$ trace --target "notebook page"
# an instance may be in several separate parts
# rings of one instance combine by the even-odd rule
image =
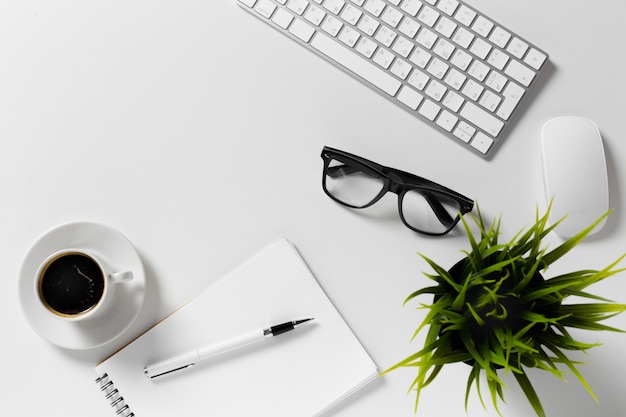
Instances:
[[[97,374],[107,373],[136,416],[197,414],[227,416],[256,415],[279,416],[315,416],[363,385],[377,375],[376,366],[336,310],[291,244],[285,239],[281,239],[266,248],[122,350],[96,367]],[[184,352],[274,324],[314,316],[314,321],[282,335],[203,361],[189,369],[151,380],[143,376],[144,367]]]

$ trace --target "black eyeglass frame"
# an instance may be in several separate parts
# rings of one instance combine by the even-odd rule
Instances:
[[[441,236],[450,232],[459,221],[462,215],[472,211],[474,204],[473,200],[455,191],[429,180],[407,172],[379,164],[367,159],[340,150],[325,146],[322,151],[321,156],[324,162],[322,181],[324,192],[333,200],[345,206],[357,209],[369,207],[381,199],[386,193],[391,192],[398,195],[398,209],[401,220],[409,229],[422,234],[433,236]],[[360,206],[352,205],[338,199],[329,192],[326,185],[327,176],[333,177],[333,170],[330,163],[333,159],[342,162],[348,162],[348,167],[356,164],[360,165],[359,170],[366,172],[383,181],[383,186],[380,192],[368,203]],[[402,206],[404,195],[410,190],[418,190],[426,199],[438,218],[447,229],[442,232],[431,232],[418,229],[410,225],[403,215]],[[441,204],[435,195],[428,191],[441,194],[459,203],[460,209],[456,218],[452,219],[447,211]]]

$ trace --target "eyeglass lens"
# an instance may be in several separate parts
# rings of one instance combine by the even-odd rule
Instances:
[[[459,212],[461,208],[459,202],[443,194],[435,192],[410,189],[401,197],[400,210],[404,220],[409,227],[426,232],[438,234],[445,232],[456,223]]]
[[[345,163],[332,158],[325,173],[325,183],[327,191],[332,195],[332,197],[345,204],[353,207],[360,208],[368,205],[377,197],[383,189],[385,184],[383,179],[377,176],[366,168],[357,163]]]
[[[440,192],[409,187],[399,194],[399,208],[402,219],[410,228],[420,231],[433,234],[442,234],[449,230],[456,222],[461,207],[458,201]],[[328,166],[325,172],[325,186],[328,193],[336,200],[346,205],[356,208],[361,208],[367,206],[379,198],[382,192],[386,192],[385,187],[385,179],[380,177],[377,173],[355,161],[348,160],[342,161],[333,158],[328,162]]]

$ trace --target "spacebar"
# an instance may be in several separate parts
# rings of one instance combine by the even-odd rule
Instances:
[[[323,54],[380,89],[391,96],[395,96],[401,85],[399,81],[394,78],[368,61],[362,58],[350,50],[344,47],[331,38],[322,33],[318,33],[311,43],[311,46]]]

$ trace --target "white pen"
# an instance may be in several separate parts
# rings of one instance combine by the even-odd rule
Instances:
[[[291,321],[276,325],[260,330],[256,330],[225,341],[190,351],[158,363],[147,366],[144,369],[145,376],[152,379],[180,370],[190,367],[205,359],[260,341],[276,336],[294,329],[307,322],[313,320],[313,318],[307,318],[305,319]]]

